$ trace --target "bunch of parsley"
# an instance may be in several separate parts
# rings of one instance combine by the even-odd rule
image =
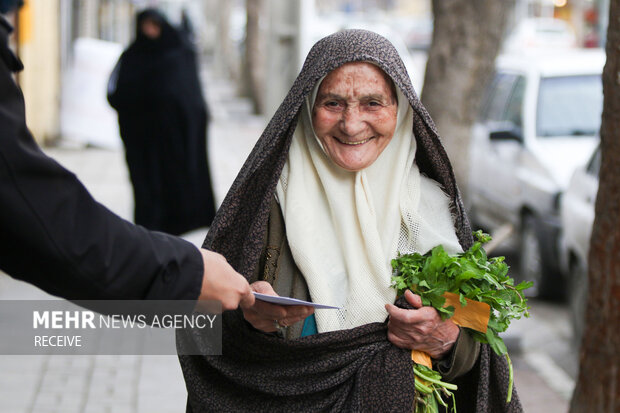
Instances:
[[[466,306],[465,298],[486,303],[490,306],[491,310],[486,334],[471,329],[472,336],[481,343],[488,343],[495,353],[506,357],[510,368],[510,377],[507,402],[511,400],[513,378],[512,365],[505,345],[499,333],[506,331],[511,321],[525,316],[529,318],[527,302],[522,291],[532,286],[532,282],[523,282],[514,286],[514,280],[508,276],[508,266],[504,261],[504,257],[488,258],[481,244],[491,241],[491,237],[481,231],[476,231],[474,235],[477,241],[465,252],[454,255],[447,254],[441,245],[434,248],[424,255],[417,253],[400,255],[391,262],[395,274],[392,278],[392,286],[397,289],[399,296],[409,289],[421,297],[423,305],[434,307],[444,320],[453,316],[455,307],[449,306],[444,308],[445,300],[444,293],[449,292],[459,295],[461,305]],[[436,400],[425,399],[424,402],[436,405]],[[429,397],[436,398],[436,393],[432,392]],[[421,409],[419,411],[434,411]]]

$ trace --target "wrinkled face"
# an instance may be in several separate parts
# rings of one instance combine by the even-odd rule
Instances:
[[[161,29],[160,25],[156,22],[148,18],[147,18],[142,21],[140,27],[145,36],[151,39],[156,39],[160,37],[161,33]]]
[[[314,130],[331,160],[342,168],[351,171],[359,171],[371,165],[379,156],[389,143],[394,133],[397,119],[397,100],[390,82],[384,72],[373,64],[356,62],[346,64],[329,73],[324,79],[319,88],[313,109],[312,120]]]

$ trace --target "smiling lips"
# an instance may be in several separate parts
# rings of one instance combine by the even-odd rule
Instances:
[[[355,146],[362,145],[368,142],[375,137],[371,137],[360,141],[344,141],[336,137],[334,138],[340,143],[351,146]]]

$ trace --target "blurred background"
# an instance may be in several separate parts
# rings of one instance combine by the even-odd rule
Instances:
[[[450,155],[474,226],[490,232],[495,239],[488,249],[492,255],[505,255],[513,278],[537,282],[530,292],[531,317],[514,323],[505,336],[516,370],[516,386],[527,412],[567,412],[578,371],[578,358],[587,280],[587,260],[600,162],[598,143],[603,99],[601,75],[605,61],[604,49],[610,0],[543,0],[485,1],[490,7],[476,15],[454,15],[454,9],[440,7],[441,0],[63,0],[26,0],[20,10],[7,16],[15,31],[10,44],[26,66],[15,78],[25,96],[28,126],[44,151],[77,174],[97,199],[124,218],[131,219],[133,203],[116,114],[106,101],[106,84],[117,59],[135,36],[135,13],[146,7],[157,7],[178,27],[184,19],[200,61],[200,73],[205,96],[212,115],[208,141],[212,183],[218,205],[259,136],[288,91],[312,45],[322,37],[344,28],[365,28],[386,36],[400,53],[415,88],[433,117]],[[0,412],[171,412],[184,411],[186,393],[176,357],[129,356],[119,357],[0,356]],[[0,299],[46,299],[44,292],[0,274]],[[469,28],[492,40],[460,45],[465,54],[441,50],[441,44],[458,44]],[[207,228],[183,235],[197,245],[202,244]],[[455,97],[461,86],[467,90]]]
[[[112,131],[82,132],[73,122],[87,113],[75,113],[80,108],[92,116],[97,115],[93,109],[74,104],[77,99],[89,100],[81,86],[89,86],[97,75],[107,78],[111,64],[134,37],[134,18],[137,11],[147,6],[155,6],[164,11],[173,23],[180,24],[183,11],[187,13],[195,33],[195,39],[204,57],[212,60],[218,72],[227,74],[243,94],[251,95],[255,111],[268,116],[274,111],[294,79],[310,47],[319,39],[337,30],[349,27],[368,28],[384,34],[398,47],[418,91],[422,88],[426,54],[431,44],[433,31],[433,15],[430,0],[227,0],[26,0],[20,12],[12,17],[12,23],[17,29],[12,44],[27,68],[17,78],[25,95],[30,129],[42,144],[62,137],[90,141],[101,139],[101,145],[119,145]],[[609,0],[517,0],[505,27],[504,50],[531,48],[599,47],[604,46]],[[91,106],[96,104],[96,97],[92,96]],[[248,58],[252,65],[244,63]]]

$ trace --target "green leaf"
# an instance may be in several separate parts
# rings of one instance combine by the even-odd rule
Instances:
[[[515,288],[520,291],[522,291],[528,288],[533,287],[534,283],[533,281],[524,281],[520,283],[515,287]]]
[[[459,295],[459,300],[461,304],[461,306],[466,306],[467,304],[467,300],[466,302],[465,298],[461,292]]]

